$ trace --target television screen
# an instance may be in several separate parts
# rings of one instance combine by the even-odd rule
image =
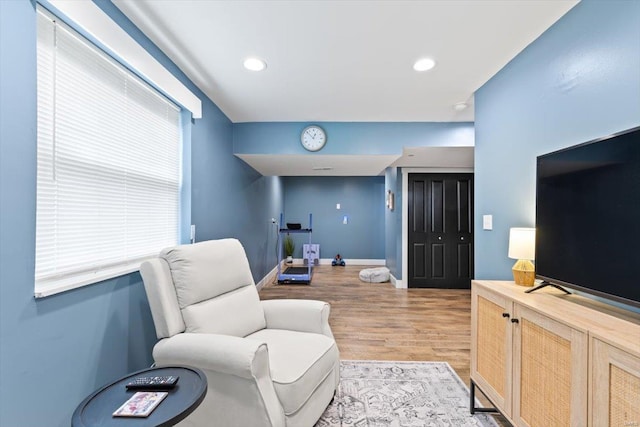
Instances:
[[[536,241],[536,277],[548,282],[566,286],[631,305],[640,306],[640,127],[621,133],[537,157]]]

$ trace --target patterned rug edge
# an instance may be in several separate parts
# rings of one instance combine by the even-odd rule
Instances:
[[[451,366],[447,361],[411,361],[381,360],[359,359],[340,359],[341,368],[343,364],[350,364],[354,365],[363,364],[394,365],[418,365],[422,364],[429,365],[438,365],[444,367],[464,392],[469,400],[470,398],[470,389]],[[491,427],[499,427],[499,424],[487,413],[480,414],[475,414]],[[475,401],[477,409],[483,407],[480,401],[476,397]],[[470,412],[469,415],[471,417]]]

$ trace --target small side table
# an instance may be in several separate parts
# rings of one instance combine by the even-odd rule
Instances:
[[[72,418],[72,427],[100,427],[119,426],[156,427],[173,426],[185,418],[197,408],[203,400],[207,391],[207,380],[204,372],[197,368],[182,366],[169,366],[142,370],[128,375],[111,384],[106,385],[83,400],[76,409]],[[159,376],[167,376],[170,375],[178,376],[179,380],[174,388],[168,391],[168,395],[153,411],[147,418],[131,417],[113,417],[112,413],[116,410],[133,395],[136,391],[128,391],[124,385],[138,377]]]

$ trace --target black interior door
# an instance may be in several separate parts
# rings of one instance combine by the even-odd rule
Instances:
[[[409,287],[452,288],[470,288],[470,283],[473,276],[473,174],[410,174],[408,179],[409,183],[408,199],[409,255],[408,253]]]

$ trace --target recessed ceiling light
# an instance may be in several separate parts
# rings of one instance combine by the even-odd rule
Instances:
[[[266,67],[266,62],[258,58],[252,57],[245,59],[244,63],[243,64],[246,69],[253,71],[261,71],[265,69]]]
[[[463,102],[459,103],[458,103],[453,106],[453,109],[457,111],[461,111],[467,108],[469,106],[465,103]]]
[[[415,62],[413,67],[415,71],[420,71],[418,72],[427,71],[435,67],[436,64],[434,60],[430,58],[423,58],[421,59],[420,59]]]

